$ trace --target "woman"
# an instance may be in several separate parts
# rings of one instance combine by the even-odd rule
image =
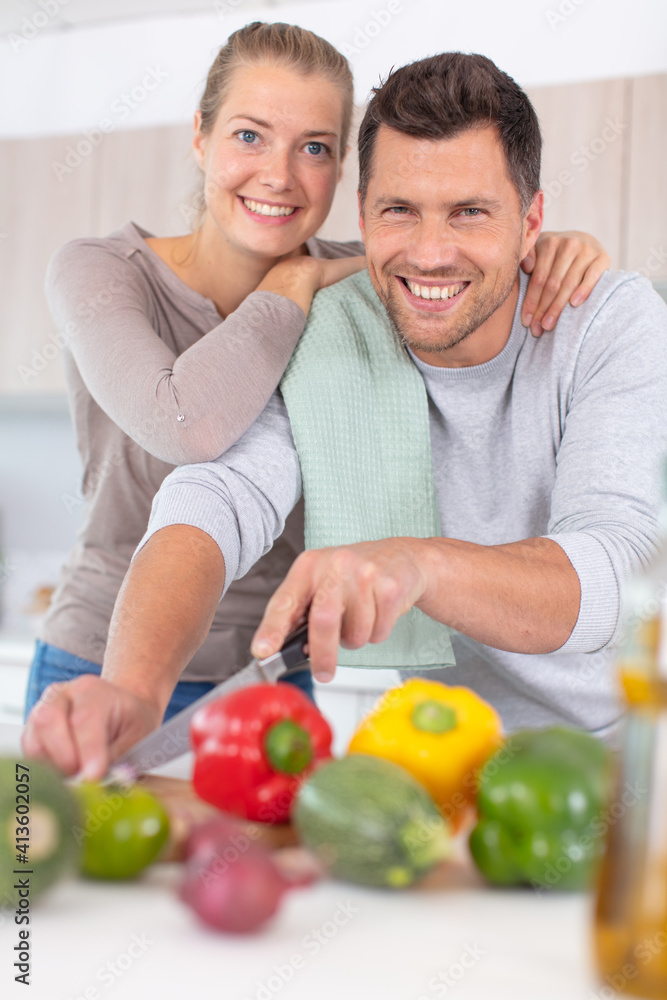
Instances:
[[[152,498],[173,465],[211,460],[232,445],[260,413],[278,382],[301,333],[314,292],[364,267],[361,243],[329,243],[313,238],[329,211],[342,168],[352,112],[352,78],[346,60],[325,41],[307,31],[289,25],[253,23],[233,34],[212,65],[195,123],[193,151],[204,178],[204,203],[200,225],[186,237],[154,238],[131,222],[107,238],[73,241],[55,255],[47,277],[47,295],[56,324],[68,334],[71,349],[66,355],[68,385],[84,467],[85,521],[53,601],[31,670],[26,709],[30,709],[49,683],[101,671],[111,612],[131,556],[145,529]],[[206,641],[192,657],[166,712],[169,717],[246,663],[251,638],[268,600],[303,545],[301,511],[292,516],[281,539],[244,579],[233,585],[219,606]],[[543,239],[537,258],[531,310],[538,325],[546,305],[555,316],[586,273],[580,301],[608,263],[595,248],[553,237]],[[539,296],[549,270],[565,297]],[[296,681],[309,690],[307,671]]]

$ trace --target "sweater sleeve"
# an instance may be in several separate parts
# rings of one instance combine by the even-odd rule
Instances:
[[[565,427],[557,457],[556,485],[552,495],[548,536],[563,548],[579,577],[581,592],[579,616],[571,635],[558,652],[592,652],[612,642],[618,625],[621,588],[627,579],[648,563],[658,544],[657,516],[660,499],[660,461],[667,453],[667,308],[642,277],[628,275],[628,280],[618,286],[595,315],[580,345],[571,397],[566,403]]]
[[[299,463],[285,406],[280,392],[276,391],[258,419],[233,447],[214,461],[180,467],[166,478],[154,499],[148,527],[137,551],[161,528],[176,524],[185,524],[197,527],[209,534],[221,550],[225,563],[225,593],[233,580],[243,577],[257,560],[269,550],[284,528],[287,517],[301,496],[301,477]]]
[[[98,240],[67,243],[52,259],[46,277],[46,292],[53,319],[76,363],[83,380],[98,405],[131,438],[153,456],[173,465],[212,460],[236,442],[262,411],[279,382],[305,324],[305,314],[293,301],[275,293],[262,291],[249,294],[236,311],[215,326],[179,356],[158,336],[155,309],[148,280],[134,264]],[[356,252],[357,246],[341,247],[337,255]]]

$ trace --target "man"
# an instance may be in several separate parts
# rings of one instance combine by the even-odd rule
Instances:
[[[536,116],[525,94],[484,56],[440,55],[397,70],[372,99],[360,131],[360,218],[372,288],[352,278],[331,290],[325,302],[352,330],[357,362],[367,364],[359,383],[343,377],[345,355],[335,349],[347,328],[318,341],[318,319],[311,316],[299,352],[283,384],[293,427],[279,393],[239,443],[213,464],[180,468],[167,479],[156,500],[147,537],[123,586],[113,621],[102,680],[90,676],[60,687],[34,710],[24,734],[24,751],[49,757],[66,772],[98,776],[113,758],[158,724],[179,674],[205,636],[224,586],[247,569],[277,537],[305,482],[306,520],[316,521],[313,538],[327,537],[327,463],[334,464],[328,487],[348,499],[328,511],[343,530],[362,507],[369,533],[302,554],[270,602],[254,641],[253,654],[265,657],[307,613],[311,666],[320,680],[331,676],[341,657],[338,644],[354,649],[393,641],[397,621],[412,608],[451,628],[456,665],[429,676],[472,687],[498,707],[507,729],[563,721],[605,736],[612,734],[619,712],[609,646],[618,627],[620,585],[655,551],[660,458],[667,450],[667,348],[665,307],[644,278],[622,272],[605,274],[585,305],[563,313],[557,338],[534,340],[519,319],[526,286],[517,266],[536,241],[542,224],[542,195],[539,189],[540,134]],[[364,500],[359,484],[378,485],[367,469],[387,469],[401,481],[404,463],[412,461],[423,485],[406,488],[384,512]],[[337,425],[357,407],[371,417],[378,407],[386,416],[357,457],[355,478],[341,472],[344,452],[360,443]],[[413,666],[447,663],[449,635],[423,644]],[[322,434],[314,437],[300,400],[307,397],[314,421],[321,392]],[[415,458],[402,436],[423,442],[424,427],[429,447]],[[315,373],[311,345],[332,351]],[[385,351],[381,366],[364,346],[372,342]],[[393,485],[388,481],[377,495],[380,508]],[[439,530],[427,531],[432,505]],[[414,634],[434,637],[421,620]],[[392,395],[394,376],[407,388]],[[309,370],[319,380],[309,396]],[[353,425],[363,438],[366,417]],[[388,442],[387,419],[396,426]]]

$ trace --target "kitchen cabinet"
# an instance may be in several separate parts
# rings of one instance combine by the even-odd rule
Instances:
[[[43,294],[44,273],[50,256],[61,244],[78,236],[107,234],[131,218],[156,234],[170,235],[187,232],[193,219],[192,196],[198,174],[189,157],[191,129],[187,125],[108,132],[94,146],[81,135],[0,141],[0,183],[5,196],[0,218],[0,394],[35,397],[65,390],[58,345]],[[540,117],[544,136],[543,178],[547,199],[545,226],[550,229],[584,229],[595,233],[610,251],[613,267],[642,270],[654,280],[667,278],[666,232],[667,192],[663,180],[667,166],[667,136],[662,125],[667,115],[667,73],[639,78],[598,81],[527,89]],[[322,228],[322,236],[333,239],[358,239],[357,160],[352,148],[329,221]],[[360,121],[364,108],[356,108],[355,123]]]
[[[624,172],[630,125],[627,104],[627,81],[620,79],[528,89],[528,94],[537,112],[544,138],[541,181],[544,190],[545,230],[583,230],[594,234],[608,250],[614,267],[620,267],[625,253],[622,229],[623,205],[627,181]]]
[[[594,233],[610,252],[613,267],[639,271],[654,281],[667,279],[667,192],[663,180],[667,164],[667,74],[656,74],[648,76],[526,89],[538,113],[543,133],[542,185],[545,191],[545,227],[549,229],[578,229]]]
[[[630,181],[624,219],[626,230],[626,267],[640,270],[653,280],[667,279],[667,186],[664,182],[667,165],[667,75],[663,74],[634,79],[631,83],[630,116],[632,127],[629,137]],[[656,169],[662,173],[663,181],[658,180]]]
[[[97,235],[106,235],[130,219],[156,235],[173,235],[187,232],[192,228],[194,217],[193,204],[200,174],[191,156],[192,130],[190,126],[180,126],[120,131],[109,134],[101,145],[95,166],[95,188],[96,194],[93,217],[93,232]]]
[[[38,395],[62,391],[64,385],[60,358],[61,352],[43,294],[44,277],[49,258],[59,245],[78,236],[91,232],[95,157],[86,158],[75,168],[57,178],[52,167],[62,156],[68,140],[58,136],[33,140],[7,140],[0,143],[0,189],[4,194],[0,222],[0,393]]]
[[[57,248],[76,237],[106,235],[130,219],[165,236],[185,232],[190,228],[189,199],[197,175],[188,170],[190,128],[182,126],[102,134],[96,146],[82,135],[0,141],[0,184],[5,195],[0,222],[0,393],[6,397],[40,396],[65,392],[61,359],[62,344],[50,316],[43,290],[48,261]]]

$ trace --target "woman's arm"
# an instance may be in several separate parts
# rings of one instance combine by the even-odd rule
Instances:
[[[149,453],[173,465],[212,460],[234,444],[264,408],[281,377],[304,326],[314,291],[361,269],[365,260],[357,255],[334,260],[301,257],[280,263],[269,272],[259,287],[236,310],[178,356],[157,334],[156,306],[146,276],[136,265],[100,241],[77,241],[65,246],[53,257],[47,276],[47,295],[53,317],[65,345],[71,350],[81,375],[94,400],[123,431]]]
[[[53,257],[47,276],[47,294],[53,318],[66,346],[71,350],[85,384],[100,407],[133,440],[152,455],[174,465],[212,460],[233,445],[262,411],[280,379],[302,331],[314,291],[359,270],[364,260],[357,256],[332,260],[301,257],[279,263],[236,311],[205,334],[179,356],[156,334],[154,307],[147,280],[136,265],[98,240],[69,243]],[[525,270],[533,269],[524,310],[536,309],[531,327],[536,334],[542,331],[540,320],[549,305],[555,322],[569,296],[583,301],[610,260],[595,239],[584,234],[542,234],[535,251],[523,264]],[[350,253],[356,254],[359,244],[349,244]]]

